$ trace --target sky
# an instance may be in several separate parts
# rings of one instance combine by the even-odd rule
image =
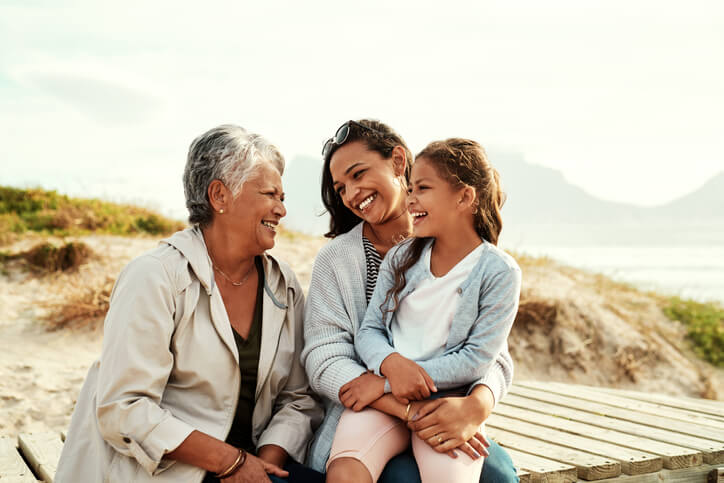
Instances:
[[[346,120],[372,116],[398,129],[415,153],[430,141],[452,136],[472,137],[489,148],[520,153],[529,162],[557,169],[571,182],[600,198],[649,206],[664,203],[692,191],[724,169],[724,89],[724,1],[687,1],[433,1],[298,2],[294,1],[232,2],[127,1],[123,2],[0,0],[0,184],[38,185],[75,191],[160,200],[161,205],[183,204],[180,178],[190,140],[215,125],[234,122],[275,141],[289,161],[299,155],[318,157],[322,144]]]

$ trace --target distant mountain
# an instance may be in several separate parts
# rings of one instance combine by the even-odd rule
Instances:
[[[664,218],[684,220],[719,220],[724,221],[724,170],[708,181],[697,190],[676,200],[651,210],[652,215],[658,218]]]
[[[580,188],[567,182],[562,174],[555,170],[525,162],[521,154],[490,151],[489,156],[491,162],[500,173],[502,186],[508,197],[503,209],[503,213],[506,219],[517,224],[539,223],[544,224],[568,223],[573,224],[590,223],[637,222],[642,218],[642,208],[627,204],[605,201],[590,195]]]
[[[521,154],[490,150],[489,155],[491,161],[501,174],[503,188],[508,196],[503,212],[507,226],[541,224],[553,226],[557,225],[668,224],[675,226],[688,222],[702,223],[713,222],[724,222],[724,172],[714,177],[699,189],[679,199],[658,207],[651,208],[602,200],[591,195],[566,180],[561,173],[553,169],[527,163]],[[322,203],[320,194],[321,159],[311,157],[297,156],[288,163],[283,179],[286,193],[288,215],[282,222],[291,228],[313,234],[323,234],[329,227]]]

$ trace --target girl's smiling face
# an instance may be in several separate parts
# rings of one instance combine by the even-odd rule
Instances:
[[[405,205],[405,194],[399,178],[404,170],[404,157],[402,164],[396,163],[394,152],[392,159],[387,159],[378,153],[368,149],[363,141],[354,141],[343,145],[336,150],[332,156],[329,166],[334,188],[345,206],[361,219],[373,225],[380,224],[399,214]]]
[[[461,223],[470,222],[464,218],[461,204],[464,188],[455,188],[445,179],[441,177],[433,163],[423,157],[418,157],[413,166],[407,203],[409,212],[413,218],[413,236],[418,237],[437,237],[441,234],[455,232]]]

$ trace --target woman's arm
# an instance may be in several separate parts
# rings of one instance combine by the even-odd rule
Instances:
[[[273,414],[267,426],[260,436],[258,443],[260,457],[279,466],[283,466],[288,453],[297,461],[304,461],[307,445],[313,436],[313,432],[323,419],[323,408],[311,392],[304,369],[301,363],[300,354],[303,346],[304,296],[296,277],[294,277],[289,292],[292,296],[288,300],[292,302],[288,309],[294,312],[288,316],[294,320],[294,354],[291,368],[284,367],[277,370],[288,371],[287,383],[274,401]]]
[[[173,366],[174,356],[170,349],[173,330],[175,305],[171,280],[160,261],[153,256],[147,255],[133,260],[121,273],[112,291],[109,310],[105,320],[96,399],[96,416],[101,435],[117,452],[136,459],[149,474],[158,474],[169,466],[171,461],[162,461],[165,454],[176,449],[195,429],[176,417],[168,410],[161,407],[160,402]]]
[[[194,430],[176,449],[168,454],[168,458],[202,468],[218,475],[232,466],[239,455],[238,449],[206,434]],[[233,476],[225,480],[229,483],[244,482],[260,482],[269,481],[267,474],[273,474],[283,478],[288,476],[288,472],[281,469],[282,465],[270,463],[268,459],[263,458],[260,450],[260,458],[248,453],[240,470]]]
[[[335,269],[336,257],[344,257],[326,245],[319,253],[315,262],[305,309],[304,340],[305,344],[301,357],[312,388],[315,392],[334,402],[340,402],[339,397],[340,390],[344,385],[367,371],[360,363],[354,347],[356,321],[352,321],[350,313],[354,313],[354,308],[346,307],[342,294],[342,290],[365,290],[360,286],[350,286],[352,282],[341,278],[340,271]]]

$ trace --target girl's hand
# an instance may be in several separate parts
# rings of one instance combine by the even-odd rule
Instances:
[[[476,397],[466,396],[468,397],[446,397],[425,403],[408,424],[409,429],[415,433],[437,451],[442,452],[449,452],[457,447],[472,458],[476,458],[476,453],[480,456],[487,456],[488,452],[485,448],[489,445],[486,439],[478,431],[489,413]],[[439,443],[442,438],[443,444]]]
[[[344,406],[355,411],[360,411],[384,395],[385,379],[370,372],[366,372],[346,384],[340,389],[339,398]]]
[[[272,474],[284,478],[288,477],[289,473],[275,465],[267,462],[247,452],[246,460],[243,466],[238,472],[227,478],[220,480],[225,483],[242,483],[271,482],[266,474]]]
[[[380,370],[389,380],[392,393],[397,400],[403,404],[407,404],[413,400],[421,400],[430,396],[431,391],[436,392],[437,390],[431,378],[424,369],[414,362],[397,353],[393,353],[385,358],[381,365]]]

